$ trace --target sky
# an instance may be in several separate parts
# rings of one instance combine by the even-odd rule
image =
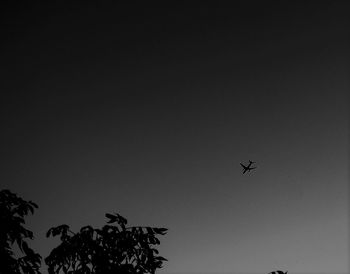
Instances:
[[[104,6],[100,3],[71,4],[55,3],[45,4],[25,3],[9,4],[1,9],[1,120],[2,124],[0,189],[9,189],[23,198],[37,203],[40,207],[25,223],[36,234],[31,246],[45,258],[58,240],[45,238],[45,232],[54,225],[67,224],[75,230],[89,224],[99,228],[105,224],[105,213],[117,212],[128,219],[130,225],[166,227],[170,231],[161,237],[160,254],[168,259],[159,273],[266,273],[278,269],[296,273],[348,273],[349,243],[348,201],[349,79],[349,30],[346,16],[349,5],[341,1],[330,1],[326,4],[306,2],[300,5],[290,1],[264,3],[235,1],[233,6],[205,5],[195,7],[176,5],[152,6],[148,4],[118,4]],[[256,169],[243,175],[240,163],[256,161]]]

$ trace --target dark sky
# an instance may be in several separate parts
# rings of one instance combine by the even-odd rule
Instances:
[[[20,4],[3,6],[1,10],[1,156],[1,188],[8,188],[22,197],[36,202],[40,207],[28,220],[28,226],[37,234],[32,246],[45,257],[57,242],[43,236],[50,227],[66,223],[77,229],[84,225],[103,226],[105,212],[118,212],[129,220],[131,225],[150,225],[170,228],[168,234],[161,238],[160,254],[169,259],[160,273],[217,272],[238,272],[265,273],[277,269],[287,270],[291,273],[316,272],[348,273],[348,155],[349,25],[347,19],[349,5],[341,1],[295,3],[291,1],[261,3],[233,1],[233,6],[157,6],[129,4],[106,6],[99,4]],[[258,168],[248,174],[242,174],[239,162],[256,161]]]

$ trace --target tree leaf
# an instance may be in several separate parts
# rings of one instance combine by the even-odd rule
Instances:
[[[147,232],[150,234],[154,234],[154,230],[150,227],[146,227]]]
[[[53,228],[50,228],[46,233],[46,237],[50,237],[52,234],[52,232]]]
[[[117,221],[118,217],[108,213],[105,214],[105,216],[110,220],[108,221],[106,222],[108,223],[113,223]]]
[[[163,235],[165,235],[166,231],[168,231],[168,229],[164,228],[154,228],[152,229],[156,232],[155,233]]]

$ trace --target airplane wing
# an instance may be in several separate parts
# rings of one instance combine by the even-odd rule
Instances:
[[[243,167],[241,168],[246,168],[246,166],[245,166],[241,163],[239,164]]]

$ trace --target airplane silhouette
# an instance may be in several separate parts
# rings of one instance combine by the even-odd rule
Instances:
[[[244,170],[243,169],[243,174],[248,171],[250,172],[251,170],[256,168],[257,167],[252,167],[250,166],[254,163],[256,163],[250,160],[249,161],[249,165],[246,166],[241,163],[240,164]]]

